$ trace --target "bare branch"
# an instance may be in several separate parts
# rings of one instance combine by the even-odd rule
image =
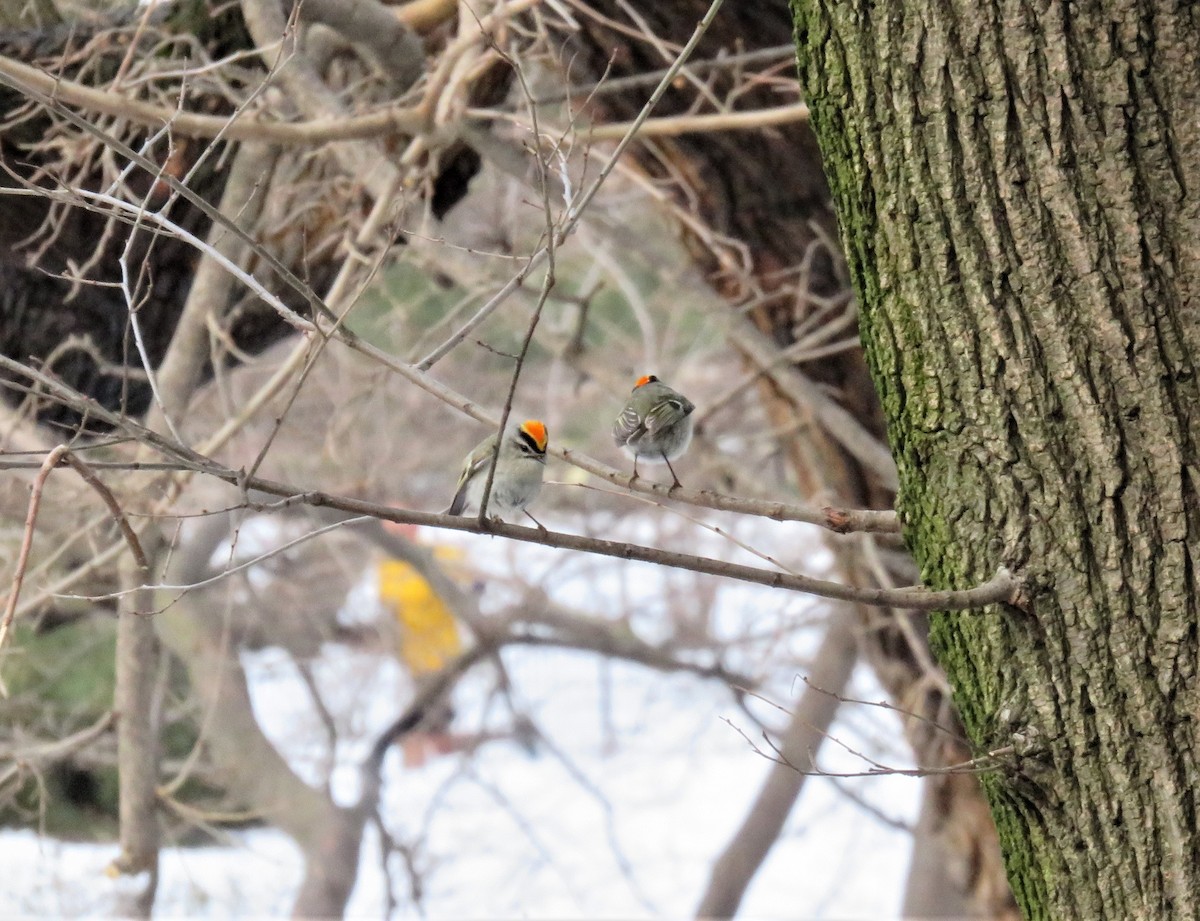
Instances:
[[[112,493],[79,458],[74,455],[66,445],[59,445],[49,452],[41,465],[32,485],[30,498],[23,535],[13,580],[0,623],[0,651],[4,647],[17,611],[17,606],[28,563],[44,486],[53,469],[63,463],[68,464],[99,494],[119,527],[143,575],[149,572],[149,562],[137,537]],[[0,691],[6,692],[0,680]]]
[[[135,532],[129,523],[114,495],[84,462],[73,452],[68,450],[63,453],[62,460],[71,466],[97,493],[105,503],[131,551],[139,569],[146,575],[150,573],[151,564]],[[48,455],[47,462],[51,461]]]
[[[430,128],[421,109],[410,107],[391,107],[361,115],[318,118],[300,122],[265,121],[254,115],[214,116],[185,112],[125,97],[50,74],[8,57],[0,56],[0,81],[19,91],[43,94],[92,112],[126,119],[153,127],[169,126],[173,133],[185,137],[212,138],[221,137],[227,140],[298,145],[318,145],[341,141],[376,139],[384,140],[392,136],[414,136]]]
[[[371,502],[321,492],[299,491],[285,484],[257,477],[246,480],[237,471],[209,468],[205,472],[225,481],[300,501],[313,506],[333,508],[390,521],[507,537],[511,539],[625,559],[646,562],[867,605],[918,610],[967,610],[997,603],[1015,604],[1020,596],[1020,582],[1006,569],[1002,568],[989,580],[970,589],[934,591],[918,586],[896,589],[860,588],[789,573],[772,572],[754,567],[636,545],[497,522],[397,509]]]
[[[711,113],[650,118],[640,124],[632,122],[620,122],[589,126],[584,132],[590,141],[601,141],[621,139],[632,133],[637,140],[654,137],[673,137],[687,134],[755,130],[809,120],[809,109],[803,102],[771,108],[749,111]],[[466,114],[482,119],[514,120],[511,115],[484,109],[472,109]],[[566,134],[568,129],[560,128],[552,129]]]

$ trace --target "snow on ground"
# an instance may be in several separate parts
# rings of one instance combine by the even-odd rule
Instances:
[[[383,815],[393,838],[406,846],[423,883],[418,908],[395,855],[391,867],[398,918],[637,918],[690,916],[703,892],[710,866],[742,819],[771,765],[744,737],[759,742],[758,730],[721,687],[687,675],[667,675],[570,651],[521,647],[503,656],[515,699],[550,742],[531,753],[508,739],[489,743],[471,756],[452,755],[406,769],[395,749],[388,757]],[[781,838],[754,882],[739,914],[748,918],[895,918],[911,845],[908,835],[866,813],[827,779],[810,778]],[[335,797],[349,803],[357,794],[357,765],[374,735],[396,716],[411,686],[393,660],[334,648],[320,662],[316,675],[334,713],[357,733],[357,741],[340,746],[331,765],[303,686],[286,656],[271,650],[244,656],[257,710],[269,735],[302,775],[316,783],[330,770]],[[229,835],[230,846],[165,850],[157,911],[161,916],[260,917],[286,915],[301,873],[300,853],[285,835],[266,829]],[[643,639],[655,641],[663,591],[686,590],[691,579],[650,565],[597,562],[536,547],[461,535],[454,538],[482,569],[543,583],[557,601],[597,614],[633,608],[629,623]],[[0,834],[0,862],[6,869],[0,916],[104,916],[110,912],[117,883],[103,874],[115,847],[53,842],[26,831]],[[771,637],[812,616],[810,601],[751,586],[724,585],[715,593],[710,624],[731,641],[752,631],[764,641],[746,645],[746,669],[765,656],[781,662],[813,648],[820,631],[785,631],[807,649],[785,649]],[[897,729],[879,710],[859,708],[832,733],[850,747],[908,767],[888,740]],[[492,692],[495,674],[479,673],[467,677],[454,696],[460,727],[505,726],[508,714]],[[918,782],[904,777],[840,781],[888,815],[911,822],[917,810]],[[387,893],[376,836],[370,832],[349,914],[380,918],[386,911]],[[771,699],[784,706],[804,690],[792,667],[775,673]],[[862,771],[865,765],[845,750],[827,743],[820,758],[827,770]],[[851,695],[867,700],[885,696],[860,668]],[[504,599],[503,585],[489,585],[482,602],[485,611]],[[759,716],[778,725],[783,714],[763,706]],[[695,553],[714,549],[708,538],[696,542]]]

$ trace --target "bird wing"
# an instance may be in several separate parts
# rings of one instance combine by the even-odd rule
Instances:
[[[645,429],[651,433],[655,433],[671,428],[684,420],[694,409],[694,405],[686,398],[678,394],[674,394],[657,403],[645,417]]]
[[[466,459],[457,486],[456,493],[446,514],[455,515],[461,514],[466,506],[468,489],[473,479],[482,471],[486,471],[495,450],[496,437],[494,434],[476,447]]]
[[[612,432],[613,438],[617,445],[622,447],[638,440],[646,433],[646,428],[635,408],[631,405],[627,404],[619,415],[614,423]]]

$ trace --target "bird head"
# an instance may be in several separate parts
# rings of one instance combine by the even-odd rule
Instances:
[[[548,443],[548,435],[546,427],[540,420],[530,419],[524,421],[519,427],[518,432],[519,438],[523,441],[538,454],[544,454]]]

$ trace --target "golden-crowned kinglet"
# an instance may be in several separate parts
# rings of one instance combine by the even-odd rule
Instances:
[[[489,518],[501,518],[525,511],[525,507],[536,498],[542,487],[548,437],[547,430],[542,421],[531,419],[509,428],[501,444],[487,510]],[[476,447],[465,460],[454,498],[445,514],[457,515],[477,513],[495,448],[497,435],[493,433]]]
[[[613,426],[613,437],[616,444],[626,450],[634,459],[634,477],[638,477],[637,464],[640,457],[652,462],[666,462],[677,488],[681,484],[669,461],[679,456],[687,449],[692,437],[694,404],[681,394],[660,381],[656,376],[650,375],[638,379],[629,398]]]

